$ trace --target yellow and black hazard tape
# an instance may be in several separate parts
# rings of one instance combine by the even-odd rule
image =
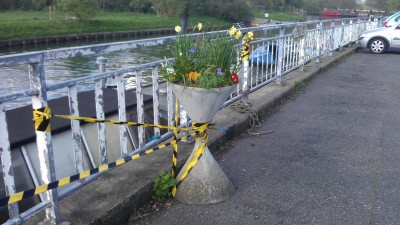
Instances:
[[[176,178],[177,172],[177,166],[178,148],[177,143],[173,144],[173,150],[172,163],[172,167],[171,174],[172,178]],[[175,112],[175,124],[176,128],[178,125],[178,113],[177,113],[179,109],[179,103],[177,98],[176,97]],[[174,140],[177,140],[178,132],[178,130],[176,129],[174,129]]]
[[[33,117],[35,129],[36,131],[49,132],[50,130],[50,125],[51,111],[49,107],[42,107],[44,108],[37,109],[33,111]]]
[[[197,130],[193,129],[192,127],[188,128],[181,128],[173,126],[169,126],[156,124],[148,124],[133,122],[120,121],[108,120],[104,120],[88,117],[76,116],[64,115],[60,115],[52,114],[50,109],[47,105],[46,107],[39,109],[34,110],[33,113],[34,117],[33,118],[35,125],[35,129],[39,131],[46,131],[46,132],[50,130],[49,122],[52,117],[70,120],[76,120],[85,122],[90,123],[101,123],[118,125],[133,126],[152,127],[156,127],[162,129],[167,129],[181,131],[197,131],[201,132],[205,129],[202,127],[196,128]],[[43,130],[42,127],[46,127],[46,130]]]
[[[98,168],[82,172],[82,173],[47,184],[43,185],[27,191],[17,193],[13,195],[0,199],[0,206],[7,205],[44,192],[84,178],[91,175],[107,170],[125,163],[129,161],[151,153],[155,151],[166,147],[172,144],[174,149],[172,160],[173,163],[172,168],[172,177],[175,178],[177,174],[177,156],[178,152],[177,143],[188,138],[196,135],[196,141],[205,140],[199,147],[192,158],[176,185],[172,190],[172,195],[175,196],[177,187],[180,185],[199,160],[204,152],[208,138],[207,130],[211,127],[211,123],[193,123],[192,127],[186,128],[180,128],[176,126],[167,126],[155,124],[146,124],[134,122],[130,122],[107,120],[103,120],[94,118],[77,116],[59,115],[52,114],[50,109],[47,105],[46,107],[34,110],[33,113],[33,119],[35,124],[35,128],[37,131],[50,132],[50,119],[53,117],[71,120],[77,120],[89,123],[100,123],[130,126],[155,127],[162,129],[169,129],[174,131],[174,140],[166,144],[145,151],[145,152],[121,159],[109,164],[101,166]],[[193,134],[177,139],[177,131],[194,131]],[[178,111],[178,101],[176,101],[176,111]],[[178,119],[176,113],[175,122]],[[204,133],[204,136],[197,136]]]
[[[168,143],[157,146],[140,153],[135,154],[131,156],[122,158],[114,162],[100,166],[100,167],[91,170],[87,170],[75,175],[63,178],[59,180],[46,184],[39,186],[29,190],[20,192],[0,199],[0,207],[17,202],[22,200],[39,194],[65,185],[85,178],[98,173],[106,171],[110,169],[124,164],[128,162],[150,154],[154,152],[165,148],[176,143],[187,139],[194,136],[199,133],[194,133],[183,137],[179,138]]]
[[[189,163],[187,165],[181,176],[180,176],[178,181],[177,181],[175,186],[172,189],[172,197],[175,197],[176,193],[176,190],[181,183],[182,183],[190,172],[200,159],[204,152],[205,151],[208,139],[208,135],[209,134],[205,133],[204,136],[196,138],[196,141],[206,140],[203,142],[202,142],[198,149],[197,149]]]

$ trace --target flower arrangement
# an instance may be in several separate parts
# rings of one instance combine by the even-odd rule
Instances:
[[[176,60],[173,62],[166,62],[162,67],[161,73],[168,82],[186,86],[203,88],[208,89],[229,86],[238,83],[239,79],[237,73],[239,69],[238,63],[236,63],[238,56],[238,40],[242,38],[242,59],[247,60],[249,52],[249,46],[245,48],[245,43],[249,43],[253,38],[252,32],[242,35],[241,31],[232,27],[228,32],[229,35],[225,34],[219,34],[212,36],[207,36],[203,34],[197,35],[187,34],[183,33],[180,27],[176,25],[175,30],[177,33],[175,42],[172,45],[172,55]],[[202,30],[202,23],[200,23],[193,28],[192,33]]]

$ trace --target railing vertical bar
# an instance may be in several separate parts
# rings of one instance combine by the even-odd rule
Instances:
[[[263,57],[261,59],[261,65],[257,64],[257,71],[261,71],[260,83],[263,83],[267,78],[267,70],[264,68],[268,68],[268,65],[266,59],[264,58],[264,54],[267,58],[268,56],[268,54],[266,54],[265,49],[267,48],[267,44],[266,46],[265,42],[263,42],[261,43],[262,49],[261,47],[262,51],[261,50]],[[260,44],[257,44],[257,49],[260,49]],[[258,67],[261,66],[261,68]],[[258,59],[257,62],[259,61]]]
[[[266,80],[267,80],[271,79],[272,75],[272,64],[268,63],[271,61],[270,58],[270,56],[273,54],[270,54],[266,53],[267,57],[266,58],[266,62],[265,62],[267,74],[266,72]],[[271,47],[271,42],[269,41],[267,41],[267,42],[268,49],[270,45]],[[271,51],[271,49],[268,50]],[[268,72],[269,70],[269,74]]]
[[[257,81],[258,79],[257,85],[263,82],[266,76],[265,71],[265,64],[264,56],[263,56],[261,60],[261,65],[257,64],[258,63],[254,63],[252,64],[256,67],[257,73]],[[264,46],[262,52],[264,52],[265,47],[266,47],[264,42],[261,42],[262,46]],[[260,45],[259,42],[256,46],[256,49],[259,49]],[[257,62],[259,61],[257,58]],[[262,54],[264,55],[264,53]]]
[[[36,174],[33,166],[32,161],[29,156],[27,152],[27,150],[25,146],[23,144],[21,147],[21,151],[24,158],[26,164],[28,168],[28,170],[31,176],[33,183],[36,186],[34,187],[40,186],[40,183]],[[43,203],[45,200],[45,198],[43,193],[42,193],[38,195],[40,199]]]
[[[334,33],[335,29],[335,22],[331,22],[331,29],[330,27],[331,32],[330,39],[331,39],[330,44],[330,54],[328,55],[332,56],[333,54],[333,52],[335,48],[335,34],[334,36],[335,32]]]
[[[280,29],[280,34],[278,48],[278,59],[277,72],[277,76],[276,83],[280,85],[282,84],[282,79],[283,65],[284,43],[284,39],[283,37],[285,33],[285,28],[283,27],[281,28]]]
[[[292,69],[295,65],[296,48],[295,41],[293,37],[291,37],[291,44],[290,59],[290,68]]]
[[[169,84],[167,87],[167,109],[168,113],[167,114],[168,126],[174,126],[174,97],[171,86]]]
[[[13,165],[12,162],[11,150],[10,146],[8,128],[6,115],[5,106],[0,103],[0,134],[1,132],[0,139],[0,153],[2,169],[3,178],[4,182],[6,195],[9,196],[16,193]],[[18,218],[19,214],[19,210],[17,202],[12,204],[8,205],[8,211],[10,219],[14,219]]]
[[[248,60],[244,60],[242,61],[243,63],[243,74],[244,72],[243,79],[242,90],[243,92],[247,92],[249,90],[248,83],[248,78],[249,62]]]
[[[254,59],[253,58],[249,60],[249,64],[250,70],[249,75],[250,73],[250,87],[254,86],[253,85],[254,80],[253,76],[254,76],[253,72],[254,74],[253,69],[253,63]],[[250,54],[254,51],[250,50],[251,49],[253,48],[253,45],[250,45],[249,54]],[[258,76],[258,72],[254,75],[257,76]]]
[[[159,117],[160,113],[159,106],[160,105],[159,100],[159,85],[158,81],[159,77],[158,71],[158,67],[153,67],[152,70],[152,80],[153,90],[152,88],[153,94],[153,110],[154,114],[153,116],[154,124],[160,124],[160,120]],[[160,129],[156,127],[154,129],[154,136],[156,137],[160,136]]]
[[[341,31],[340,44],[340,48],[339,46],[340,50],[344,47],[343,46],[345,35],[345,22],[343,21],[340,23],[342,24],[341,29],[342,27]]]
[[[144,100],[142,84],[142,77],[143,71],[141,70],[136,73],[136,91],[137,107],[137,111],[138,123],[145,123],[144,119]],[[138,127],[138,132],[139,148],[142,148],[145,144],[145,135],[144,128],[141,126]]]
[[[292,63],[293,57],[292,59],[293,49],[293,39],[292,37],[288,37],[289,46],[288,47],[288,54],[287,58],[288,56],[287,63],[287,70],[290,70],[292,67]]]
[[[321,21],[317,26],[317,30],[316,34],[317,40],[316,39],[317,47],[317,52],[316,63],[320,63],[320,59],[322,51],[322,31],[323,25]]]
[[[286,59],[287,50],[286,52],[287,46],[287,40],[285,37],[283,40],[283,47],[282,62],[282,77],[283,75],[286,70],[287,62],[286,64],[287,58]]]
[[[118,75],[117,78],[117,85],[118,105],[119,117],[119,121],[127,121],[126,105],[125,90],[125,86],[124,79],[123,75]],[[127,144],[128,136],[127,127],[123,125],[119,125],[120,139],[121,156],[123,156],[127,154]]]
[[[44,131],[36,131],[36,140],[38,152],[41,175],[41,179],[43,183],[48,183],[56,181],[54,158],[52,144],[51,133]],[[32,97],[32,106],[34,110],[43,108],[47,106],[47,97],[45,75],[44,71],[43,60],[39,61],[41,62],[35,63],[30,63],[28,68],[29,70],[30,85],[32,89],[36,89],[39,93],[39,94]],[[60,215],[59,202],[58,198],[57,189],[53,189],[46,192],[45,196],[46,200],[52,202],[52,206],[46,209],[46,220],[51,224],[60,224]]]
[[[74,154],[74,159],[76,172],[79,173],[83,171],[84,170],[83,165],[83,153],[84,146],[82,142],[82,139],[80,129],[80,121],[76,120],[72,120],[70,121],[71,125],[71,130],[73,146]],[[70,115],[73,116],[79,116],[78,102],[77,91],[77,86],[72,86],[68,88],[69,95],[68,93]]]
[[[301,65],[300,62],[300,54],[301,44],[301,40],[303,40],[305,35],[305,33],[303,36],[299,36],[301,37],[297,40],[296,47],[296,52],[300,53],[298,54],[296,54],[296,59],[295,57],[296,65],[296,66],[300,66]]]
[[[259,71],[261,70],[261,80],[263,79],[263,70],[264,56],[263,58],[264,54],[264,51],[265,47],[260,47],[260,44],[257,43],[256,46],[256,50],[259,51],[260,51],[261,48],[261,52],[262,55],[261,60],[261,65],[260,64],[260,59],[258,55],[256,59],[257,60],[254,64],[254,56],[252,59],[252,65],[254,65],[255,63],[256,69],[255,67],[257,78],[258,81],[258,76],[260,72]],[[261,67],[261,69],[260,70],[260,65]],[[252,70],[254,70],[253,68]]]
[[[96,168],[97,166],[95,161],[93,157],[87,140],[82,128],[81,127],[80,131],[83,143],[84,143],[85,149],[91,164],[93,168]]]

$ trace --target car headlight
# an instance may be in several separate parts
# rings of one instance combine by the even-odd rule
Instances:
[[[358,40],[360,40],[364,39],[366,35],[365,34],[361,34],[358,38]]]

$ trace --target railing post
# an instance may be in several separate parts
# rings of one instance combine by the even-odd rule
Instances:
[[[98,57],[97,56],[96,63],[97,65],[98,63],[98,70],[101,74],[102,73],[106,71],[106,64],[108,63],[108,59],[102,56]]]
[[[331,44],[330,42],[330,47],[329,56],[333,56],[333,52],[335,48],[335,38],[334,34],[335,28],[335,22],[331,22],[331,31],[330,40]]]
[[[283,64],[283,60],[284,48],[285,47],[284,44],[285,44],[284,41],[285,29],[286,28],[282,27],[280,29],[280,35],[278,49],[278,60],[277,71],[277,75],[276,84],[281,85],[282,85],[282,73],[283,67],[282,69]]]
[[[137,108],[137,122],[140,123],[145,123],[144,100],[143,90],[142,83],[142,77],[143,71],[141,70],[136,73],[136,88]],[[138,133],[139,147],[141,150],[144,146],[146,141],[145,140],[145,131],[144,127],[140,126],[138,128]]]
[[[95,81],[95,99],[96,113],[96,117],[101,120],[105,120],[103,92],[104,82],[103,78]],[[98,132],[99,148],[100,164],[103,165],[108,163],[107,149],[106,144],[106,133],[105,124],[103,123],[97,123]],[[96,61],[98,65],[99,72],[102,73],[106,72],[106,65],[108,61],[107,58],[103,57],[98,57]]]
[[[83,171],[83,155],[84,145],[82,139],[81,131],[80,126],[80,122],[77,120],[71,120],[71,129],[73,145],[74,154],[75,162],[75,168],[77,173],[79,173]],[[70,115],[73,116],[79,116],[78,100],[77,93],[77,86],[73,86],[68,88],[69,96],[69,103]]]
[[[363,24],[364,26],[363,27],[363,31],[362,32],[366,31],[367,27],[367,23],[371,23],[371,19],[369,18],[368,20],[364,20]]]
[[[349,36],[349,40],[348,41],[350,47],[351,45],[353,40],[353,36],[354,30],[353,20],[350,20],[349,23],[349,34],[350,32]]]
[[[299,40],[299,64],[301,65],[300,70],[302,72],[304,72],[304,68],[306,57],[306,49],[305,40],[307,35],[307,27],[308,26],[304,25],[303,30],[303,35],[300,36],[298,42]]]
[[[339,51],[343,51],[344,34],[345,30],[345,26],[344,26],[345,24],[343,20],[342,19],[341,26],[342,24],[342,29],[340,30],[342,30],[341,34],[339,47]]]
[[[125,84],[123,75],[118,75],[116,79],[117,79],[117,85],[118,105],[118,109],[119,121],[127,121],[126,105],[125,90]],[[121,156],[127,155],[128,135],[127,127],[123,125],[119,125],[120,136],[120,140]]]
[[[242,93],[244,94],[242,98],[241,99],[242,102],[247,105],[249,104],[248,99],[249,88],[248,84],[248,80],[249,72],[248,73],[249,65],[249,61],[247,60],[243,60],[243,71],[242,88]]]
[[[152,83],[153,89],[152,87],[153,93],[153,119],[154,124],[160,124],[160,120],[159,118],[160,112],[159,107],[160,103],[159,98],[159,85],[158,81],[159,77],[158,71],[158,67],[154,67],[152,70]],[[154,129],[154,137],[159,137],[160,135],[160,128],[156,127]]]
[[[318,30],[317,35],[317,54],[318,54],[316,58],[316,63],[320,63],[321,60],[320,59],[322,52],[322,34],[323,24],[324,23],[320,22],[319,23],[317,26]]]
[[[16,193],[14,174],[11,153],[10,144],[9,139],[8,128],[5,109],[4,105],[0,103],[0,129],[1,133],[0,138],[0,153],[2,169],[3,178],[4,182],[6,195],[9,196]],[[17,203],[13,203],[8,206],[9,215],[11,220],[18,218],[19,214],[19,209]]]
[[[101,73],[106,72],[106,66],[108,62],[108,59],[102,56],[98,57],[97,56],[96,63],[98,66],[98,71]],[[103,86],[108,87],[115,87],[116,83],[117,82],[115,77],[110,77],[106,79],[105,86],[103,83]],[[104,84],[104,81],[103,82]]]
[[[52,145],[52,141],[50,132],[42,131],[36,131],[36,138],[42,183],[48,183],[56,181],[54,158]],[[31,88],[39,91],[38,95],[32,97],[32,106],[34,110],[43,108],[47,106],[47,97],[45,77],[44,68],[42,58],[41,61],[29,64],[29,72],[30,84]],[[45,200],[52,202],[52,206],[46,209],[46,218],[45,223],[50,224],[60,224],[60,216],[59,203],[58,198],[57,189],[46,191],[45,195]]]

